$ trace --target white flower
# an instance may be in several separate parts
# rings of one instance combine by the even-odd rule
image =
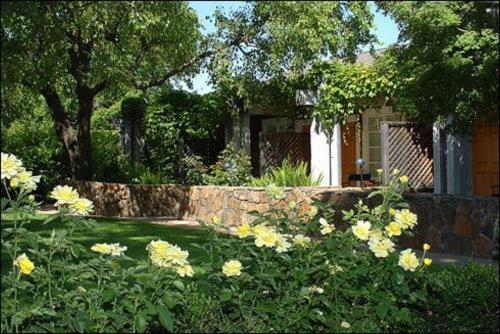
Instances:
[[[406,271],[415,271],[419,264],[419,261],[414,252],[410,249],[406,249],[400,253],[398,264],[400,266]]]
[[[37,183],[41,182],[40,181],[41,176],[33,176],[31,171],[26,171],[23,167],[18,173],[16,176],[12,177],[11,181],[10,182],[11,187],[15,188],[16,187],[22,187],[27,191],[29,192],[35,190],[37,187]]]
[[[2,180],[5,179],[10,179],[16,176],[22,169],[22,162],[15,156],[11,154],[9,154],[1,153],[1,157],[0,174]]]
[[[287,242],[286,238],[280,234],[279,233],[275,243],[276,245],[276,251],[279,253],[287,252],[291,246],[291,243]]]
[[[320,218],[319,221],[320,225],[321,223],[321,228],[320,232],[322,235],[326,235],[327,234],[332,233],[335,228],[333,224],[328,224],[328,223],[325,218]]]
[[[123,246],[122,248],[119,243],[115,243],[110,245],[109,244],[110,250],[110,254],[113,256],[122,256],[127,249],[127,246]]]
[[[369,242],[368,243],[369,249],[373,252],[376,257],[380,257],[384,258],[388,256],[389,254],[390,253],[394,251],[394,247],[395,245],[390,239],[386,238],[381,238],[371,237]]]
[[[301,234],[300,234],[293,236],[293,243],[300,246],[305,247],[307,247],[311,240],[310,238]]]
[[[348,322],[344,321],[342,321],[340,326],[344,328],[350,328],[350,324]]]
[[[86,215],[90,214],[93,210],[93,205],[92,201],[89,200],[84,198],[78,198],[74,203],[70,204],[69,209],[70,209],[70,213],[81,215]]]
[[[52,192],[51,191],[50,197],[56,200],[55,206],[60,206],[68,204],[70,204],[70,205],[74,203],[79,199],[79,195],[77,191],[71,187],[66,185],[62,186],[58,185],[60,186],[55,187]]]
[[[367,221],[358,221],[355,226],[352,226],[352,231],[354,235],[358,238],[362,240],[368,240],[370,236],[370,233],[371,223]]]

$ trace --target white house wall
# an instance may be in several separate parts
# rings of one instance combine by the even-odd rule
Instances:
[[[341,179],[342,175],[341,166],[341,141],[340,126],[337,124],[334,129],[331,139],[321,128],[315,118],[311,124],[310,133],[311,157],[311,175],[315,178],[322,176],[321,186],[341,186]]]

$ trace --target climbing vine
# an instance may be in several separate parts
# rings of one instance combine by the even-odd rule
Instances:
[[[324,129],[328,131],[332,129],[335,123],[346,124],[349,116],[358,115],[367,109],[382,106],[392,96],[394,91],[397,87],[391,78],[391,73],[382,73],[376,65],[372,66],[363,64],[348,64],[336,62],[334,63],[325,63],[316,65],[312,72],[320,86],[319,93],[319,99],[313,110],[313,116],[319,119]]]

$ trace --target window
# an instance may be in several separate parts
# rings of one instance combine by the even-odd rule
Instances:
[[[373,179],[377,174],[376,170],[382,167],[381,132],[380,123],[383,121],[399,121],[404,120],[402,116],[393,114],[392,112],[387,113],[373,112],[367,112],[364,120],[365,128],[364,135],[365,135],[363,155],[367,164],[368,172],[372,174]]]

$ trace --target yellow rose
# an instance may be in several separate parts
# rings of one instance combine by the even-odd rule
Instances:
[[[340,326],[344,328],[350,328],[350,324],[348,322],[344,321],[342,321]]]
[[[430,246],[428,243],[424,243],[423,246],[423,250],[426,251],[430,250],[431,247]]]
[[[19,271],[23,274],[28,275],[35,269],[35,266],[33,262],[27,257],[25,253],[22,254],[16,258],[13,264],[21,270]]]
[[[318,212],[318,208],[315,206],[311,206],[309,212],[308,210],[308,214],[311,218],[316,216]]]
[[[60,206],[68,204],[72,204],[76,202],[79,198],[79,195],[76,190],[69,186],[65,185],[66,186],[58,186],[54,188],[50,195],[50,197],[56,200],[55,206]]]
[[[394,216],[396,212],[396,210],[392,208],[389,208],[388,212],[390,216]]]
[[[251,229],[252,234],[256,237],[263,233],[268,231],[270,229],[264,224],[260,224],[255,226]]]
[[[419,261],[416,256],[414,252],[410,249],[406,249],[400,253],[398,264],[400,266],[406,271],[415,271],[419,264]]]
[[[376,171],[379,176],[382,175],[383,171],[384,170],[380,168],[376,170]]]
[[[399,169],[395,168],[393,171],[393,175],[398,175],[399,173]]]
[[[242,264],[237,260],[231,260],[226,262],[225,262],[222,268],[222,271],[224,275],[228,277],[235,276],[240,276],[241,274]]]
[[[368,243],[369,249],[373,252],[376,257],[383,258],[388,257],[389,253],[394,251],[394,247],[395,245],[390,239],[386,238],[381,239],[372,237]]]
[[[221,224],[222,220],[221,218],[217,216],[213,216],[212,219],[213,224],[217,226]]]
[[[78,198],[73,203],[69,204],[69,207],[70,213],[76,214],[84,216],[90,214],[93,210],[93,202],[85,198]]]
[[[237,230],[237,234],[239,238],[245,238],[251,235],[251,228],[249,224],[247,223],[238,226]]]
[[[11,154],[9,154],[1,153],[0,172],[0,176],[2,180],[5,179],[10,179],[14,177],[23,169],[22,166],[22,162],[15,156]]]
[[[417,216],[409,210],[407,209],[404,209],[400,210],[396,210],[394,217],[394,221],[403,229],[408,229],[406,228],[412,229],[417,223]]]
[[[265,188],[265,192],[270,196],[278,200],[284,198],[284,191],[282,187],[279,187],[272,183]]]
[[[326,235],[327,234],[332,233],[335,228],[332,224],[328,224],[328,223],[325,218],[320,218],[319,221],[321,228],[320,232],[322,235]]]
[[[183,277],[188,276],[186,277],[191,277],[194,275],[194,271],[191,265],[187,264],[182,264],[184,265],[181,265],[176,268],[176,272],[177,272],[179,276]]]
[[[255,243],[256,247],[264,247],[262,246],[269,247],[274,247],[278,238],[278,236],[276,232],[270,231],[266,231],[256,236]]]
[[[95,243],[91,248],[92,251],[103,254],[110,254],[111,250],[111,246],[105,243]]]
[[[176,245],[173,245],[167,249],[165,255],[165,259],[175,265],[183,265],[187,263],[187,259],[189,255],[189,251],[184,251]]]
[[[352,226],[352,231],[354,235],[358,238],[362,240],[366,240],[370,237],[370,233],[371,223],[367,221],[358,221],[355,226]]]
[[[300,234],[293,236],[293,242],[296,246],[297,245],[304,247],[307,247],[311,240],[310,238],[301,234]]]
[[[408,182],[408,176],[404,175],[399,178],[399,179],[402,184],[407,184]]]
[[[385,226],[384,230],[385,229],[388,235],[388,236],[392,237],[393,236],[400,236],[401,234],[401,228],[399,224],[395,222],[390,222],[389,225]]]
[[[428,258],[424,258],[423,262],[425,266],[430,266],[432,262],[432,259]]]
[[[28,171],[23,168],[21,168],[21,169],[16,176],[11,179],[10,184],[12,188],[20,187],[22,186],[25,190],[30,191],[32,191],[36,189],[41,177],[39,176],[33,176],[31,171]]]
[[[289,242],[287,242],[286,238],[281,235],[278,235],[276,242],[276,251],[279,253],[287,252],[291,245]]]
[[[298,204],[294,201],[291,201],[289,204],[289,208],[291,209],[295,209],[297,205]]]

